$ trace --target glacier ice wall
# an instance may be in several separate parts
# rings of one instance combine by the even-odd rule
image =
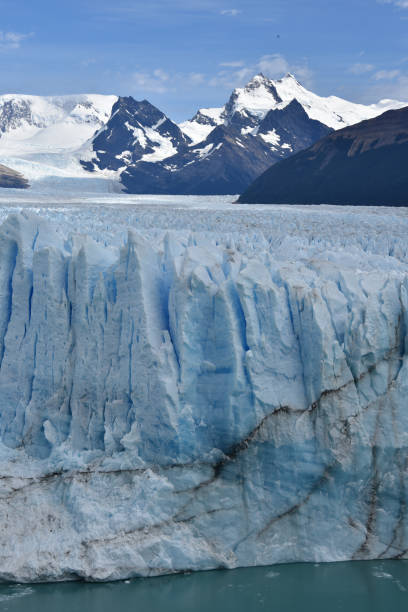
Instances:
[[[318,248],[299,235],[272,240],[259,232],[245,242],[245,236],[171,231],[157,234],[131,231],[121,245],[96,242],[85,235],[64,236],[49,222],[32,213],[11,214],[0,228],[0,578],[13,580],[110,579],[181,571],[285,562],[408,557],[408,396],[407,355],[408,277],[404,241],[367,240],[363,249],[360,236],[345,250],[327,242]]]

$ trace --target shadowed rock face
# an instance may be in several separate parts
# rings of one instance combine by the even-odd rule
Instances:
[[[403,206],[408,205],[408,107],[398,110],[391,110],[378,117],[338,131],[328,136],[309,148],[269,169],[255,181],[240,197],[239,201],[245,203],[301,203],[310,204],[317,203],[367,205],[384,205]]]
[[[5,166],[0,164],[0,187],[7,188],[19,188],[24,189],[29,187],[28,181],[19,173]]]

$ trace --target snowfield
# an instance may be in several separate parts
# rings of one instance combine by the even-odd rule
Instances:
[[[46,188],[53,194],[57,188],[66,191],[120,192],[116,173],[101,172],[98,177],[93,177],[83,169],[79,162],[80,159],[89,159],[92,155],[90,142],[95,133],[105,125],[111,114],[112,108],[119,97],[112,95],[84,94],[61,96],[41,96],[18,94],[0,95],[0,157],[3,163],[20,172],[29,180],[32,190],[43,192]]]
[[[107,580],[184,571],[290,562],[408,557],[408,381],[407,370],[408,290],[408,209],[352,207],[250,206],[232,204],[232,198],[101,195],[56,197],[9,191],[0,193],[0,547],[0,577],[20,581],[76,579]]]

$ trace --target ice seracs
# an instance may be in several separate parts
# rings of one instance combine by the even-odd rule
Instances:
[[[407,372],[408,253],[406,244],[407,220],[402,212],[291,208],[261,209],[184,207],[175,212],[167,202],[150,206],[144,201],[137,207],[46,208],[10,214],[0,229],[0,519],[0,577],[8,580],[115,579],[183,571],[300,561],[337,561],[349,559],[407,558],[407,529],[408,451]]]

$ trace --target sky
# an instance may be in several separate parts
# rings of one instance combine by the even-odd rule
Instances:
[[[385,97],[408,101],[408,0],[143,0],[0,0],[0,93],[28,93],[44,95],[75,93],[111,93],[149,100],[176,121],[190,118],[199,107],[220,106],[225,103],[234,87],[242,86],[260,71],[272,78],[279,78],[287,72],[293,72],[300,82],[320,95],[337,95],[356,102],[371,103]]]

